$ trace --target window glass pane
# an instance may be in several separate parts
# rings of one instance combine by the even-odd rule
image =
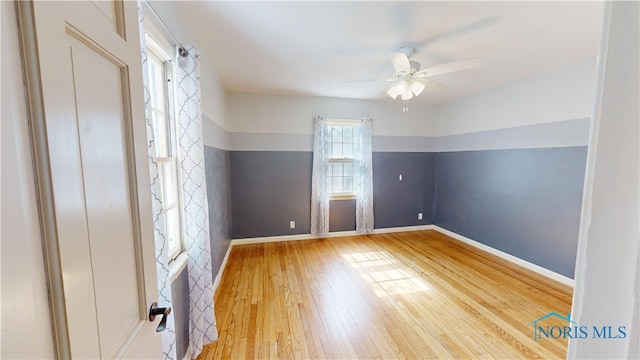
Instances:
[[[342,142],[342,127],[340,126],[332,126],[332,134],[331,141],[334,142]]]
[[[173,254],[177,249],[180,245],[180,221],[179,216],[178,207],[175,207],[165,212],[165,217],[166,235],[167,241],[169,248],[169,254]]]
[[[164,204],[164,198],[165,194],[164,189],[164,182],[162,174],[164,173],[163,166],[166,164],[163,162],[157,162],[158,172],[158,185],[160,192],[157,194],[159,195],[161,204]]]
[[[341,162],[333,162],[332,165],[332,176],[336,177],[337,176],[342,176],[343,174],[343,163]]]
[[[156,153],[156,157],[169,157],[168,139],[168,135],[167,123],[164,114],[152,111],[152,118],[154,134],[155,149]]]
[[[177,158],[176,142],[175,138],[176,136],[175,119],[175,115],[170,114],[166,114],[167,138],[167,157]]]
[[[342,144],[338,142],[336,143],[332,143],[332,152],[331,157],[334,158],[343,158],[342,148]]]
[[[344,126],[342,131],[343,139],[344,142],[352,142],[353,140],[353,127],[351,126]]]
[[[148,61],[149,66],[148,67],[149,85],[151,105],[153,109],[164,111],[165,109],[165,93],[164,68],[163,63],[150,54]]]
[[[156,102],[157,105],[154,108],[164,112],[166,110],[165,106],[166,92],[164,77],[163,72],[164,72],[162,64],[158,64],[158,71],[156,74],[157,79],[156,80],[156,93],[157,97]]]
[[[354,166],[352,161],[347,162],[343,163],[343,172],[344,176],[353,176],[353,170]]]
[[[151,107],[158,109],[158,101],[159,97],[158,92],[157,76],[156,75],[158,70],[157,69],[158,64],[150,58],[148,60],[148,67],[149,89],[150,93]]]
[[[333,188],[332,192],[335,193],[342,193],[343,191],[342,180],[344,179],[341,177],[333,177]]]
[[[353,192],[353,177],[347,176],[348,177],[344,177],[344,192],[348,192],[349,193]]]
[[[344,144],[343,142],[343,156],[346,158],[353,158],[353,143],[349,142],[345,142]]]
[[[353,148],[353,154],[352,152],[353,157],[359,157],[354,154],[359,154],[361,152],[360,149],[360,144],[359,142],[355,142],[352,144]]]
[[[164,196],[164,208],[170,207],[176,205],[177,205],[177,176],[175,162],[170,162],[166,163],[162,163],[163,190]]]

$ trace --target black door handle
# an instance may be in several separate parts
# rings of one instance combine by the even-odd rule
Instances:
[[[165,330],[168,315],[171,313],[171,307],[162,308],[158,307],[157,302],[152,302],[149,312],[149,321],[154,321],[157,315],[162,315],[161,321],[156,329],[157,333]]]

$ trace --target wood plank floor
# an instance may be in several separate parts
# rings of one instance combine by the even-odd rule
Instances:
[[[343,359],[512,358],[565,358],[566,340],[533,339],[532,321],[552,311],[562,314],[570,312],[573,289],[434,231],[413,232],[234,246],[215,297],[215,308],[220,340],[206,347],[198,359],[298,359],[321,358]]]

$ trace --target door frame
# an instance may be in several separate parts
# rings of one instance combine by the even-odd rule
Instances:
[[[37,41],[33,3],[29,1],[15,1],[18,23],[18,30],[21,46],[21,52],[29,128],[31,133],[30,142],[33,160],[37,204],[41,233],[41,238],[43,250],[45,277],[47,285],[54,353],[57,359],[71,359],[71,348],[66,311],[63,282],[63,274],[60,260],[59,241],[57,233],[53,192],[45,116],[42,84],[37,46]]]

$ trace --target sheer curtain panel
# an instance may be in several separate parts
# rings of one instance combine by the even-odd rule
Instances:
[[[330,199],[329,190],[329,182],[328,171],[330,151],[330,129],[326,118],[318,115],[315,120],[312,183],[311,216],[311,235],[317,237],[324,237],[328,235],[329,231],[329,203]]]
[[[356,202],[356,233],[363,234],[371,233],[374,228],[373,195],[372,168],[372,119],[368,118],[364,118],[360,120],[360,125],[355,128],[359,145],[357,149],[355,169],[358,182],[355,188],[357,197]]]

